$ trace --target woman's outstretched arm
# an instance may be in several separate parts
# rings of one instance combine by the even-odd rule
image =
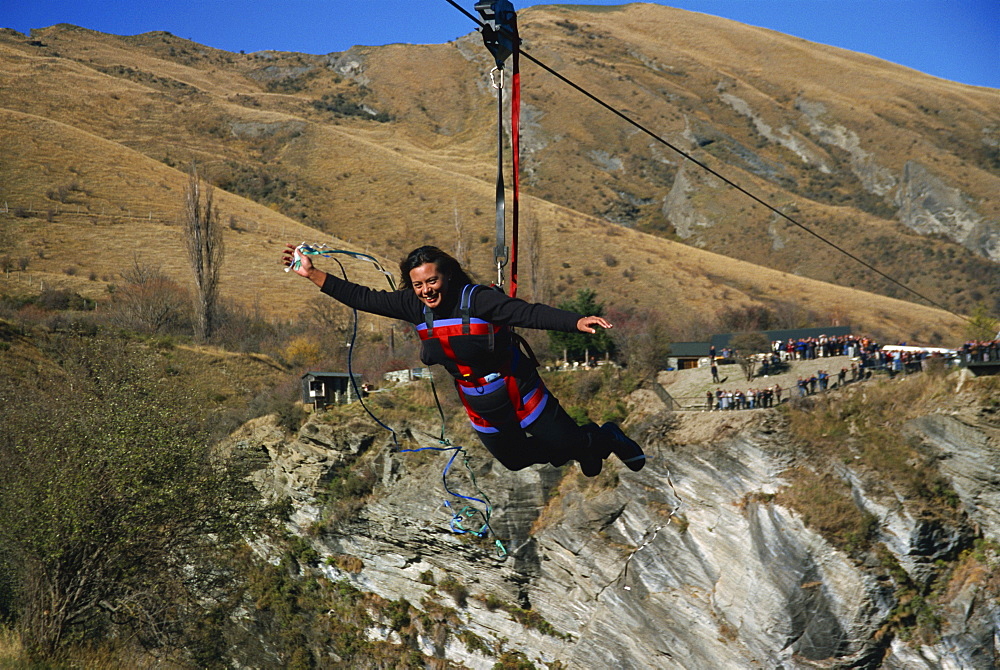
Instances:
[[[283,253],[284,264],[297,274],[310,280],[326,294],[349,307],[374,314],[416,323],[422,319],[420,304],[413,291],[381,291],[357,284],[325,272],[315,267],[308,256],[300,253],[296,259],[295,246],[288,244]]]

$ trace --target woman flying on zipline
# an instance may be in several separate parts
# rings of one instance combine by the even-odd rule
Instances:
[[[284,251],[284,264],[298,275],[308,278],[326,294],[351,308],[413,323],[421,339],[421,361],[426,365],[442,364],[452,376],[473,428],[485,447],[508,470],[519,470],[534,464],[562,465],[576,459],[586,477],[600,474],[603,462],[612,452],[634,472],[646,465],[643,449],[614,423],[577,425],[543,383],[536,369],[538,364],[525,341],[510,328],[520,327],[571,332],[596,333],[595,327],[609,328],[613,325],[600,316],[584,316],[538,303],[532,304],[473,282],[456,259],[434,246],[423,246],[411,252],[400,264],[401,290],[379,291],[344,280],[316,268],[307,256],[298,254],[293,244]]]

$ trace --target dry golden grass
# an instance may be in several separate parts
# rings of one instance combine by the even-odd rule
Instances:
[[[396,45],[352,50],[368,82],[368,101],[395,116],[390,124],[324,116],[309,103],[327,91],[358,92],[353,83],[322,66],[296,89],[267,90],[253,78],[267,64],[290,68],[321,63],[320,57],[276,53],[271,59],[220,52],[160,32],[125,38],[58,26],[33,35],[48,46],[34,49],[12,35],[0,36],[0,84],[7,98],[0,112],[0,150],[16,160],[3,168],[3,196],[11,206],[37,211],[31,218],[0,217],[15,233],[11,253],[32,258],[27,272],[36,285],[65,286],[96,298],[134,261],[155,265],[185,286],[190,281],[178,222],[188,161],[197,160],[204,175],[220,176],[240,166],[286,179],[290,194],[268,206],[226,192],[217,193],[227,231],[223,294],[242,303],[255,303],[276,319],[293,319],[317,293],[312,285],[282,272],[278,259],[285,242],[311,241],[376,254],[389,267],[413,246],[431,242],[450,250],[461,236],[480,280],[492,280],[494,105],[483,50],[469,37],[444,45]],[[591,215],[616,186],[597,178],[582,149],[587,139],[624,156],[649,154],[648,139],[634,134],[554,85],[550,76],[525,68],[526,111],[544,120],[546,130],[526,128],[524,137],[548,144],[527,147],[523,216],[540,227],[540,268],[530,268],[522,241],[521,294],[527,298],[533,272],[545,278],[544,294],[557,301],[587,286],[610,305],[660,310],[677,327],[693,317],[708,318],[723,307],[775,301],[794,302],[818,315],[907,340],[960,338],[961,320],[942,311],[797,276],[835,277],[831,253],[779,226],[786,250],[762,252],[755,238],[719,231],[766,225],[771,215],[721,186],[698,195],[722,222],[707,236],[708,244],[743,261],[618,226]],[[533,53],[614,100],[623,100],[672,140],[682,140],[692,122],[707,112],[694,91],[715,89],[720,76],[777,129],[794,92],[823,102],[842,119],[861,101],[876,115],[890,116],[926,97],[971,111],[953,115],[954,132],[969,133],[968,119],[992,114],[993,93],[940,81],[865,57],[701,15],[636,4],[623,10],[535,7],[523,12],[522,31]],[[849,239],[846,230],[906,237],[895,224],[857,211],[791,197],[771,183],[705,155],[705,160],[738,174],[741,183],[780,204],[797,203],[799,215]],[[872,151],[899,167],[917,139],[943,166],[982,190],[982,173],[898,122],[871,127]],[[613,176],[625,189],[658,199],[670,184],[640,179],[632,171]],[[385,281],[368,264],[349,263],[351,278],[381,288]],[[761,155],[798,170],[785,148],[759,147]],[[910,271],[914,284],[924,291],[938,286],[939,274]],[[858,270],[844,259],[842,283],[857,282]],[[311,223],[306,226],[277,212],[280,207]],[[548,135],[553,127],[565,130],[566,141]],[[873,115],[858,111],[859,127]],[[704,49],[705,35],[712,35],[713,50]],[[678,157],[662,156],[676,170]],[[49,195],[63,189],[63,203]]]
[[[905,432],[904,426],[910,419],[952,406],[959,407],[969,403],[969,399],[954,399],[956,376],[938,372],[909,376],[851,387],[840,393],[791,403],[785,413],[788,418],[790,433],[802,444],[818,472],[801,471],[793,474],[791,491],[781,495],[789,495],[798,510],[815,514],[837,514],[834,503],[816,502],[816,491],[827,485],[817,483],[821,479],[830,482],[841,479],[821,463],[849,463],[862,475],[881,482],[888,487],[916,513],[956,517],[958,497],[937,471],[937,466]],[[976,389],[988,388],[990,384],[973,383]]]
[[[183,663],[160,657],[156,657],[138,652],[123,651],[105,647],[93,649],[82,647],[73,650],[71,659],[63,665],[39,664],[28,658],[18,635],[10,628],[0,627],[0,668],[7,670],[29,670],[40,667],[69,667],[90,670],[119,670],[126,667],[135,670],[178,669],[185,667]]]
[[[18,667],[17,663],[22,659],[24,652],[19,638],[13,630],[5,627],[0,627],[0,667],[9,668],[14,668]]]

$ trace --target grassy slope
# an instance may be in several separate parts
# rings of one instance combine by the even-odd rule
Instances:
[[[320,120],[299,95],[263,91],[254,81],[233,75],[259,67],[254,59],[216,51],[158,33],[122,39],[79,30],[54,29],[40,33],[48,52],[1,44],[3,84],[16,111],[4,111],[3,147],[18,158],[17,168],[5,172],[4,197],[37,209],[82,210],[90,215],[16,220],[20,254],[48,250],[28,268],[50,282],[69,282],[96,293],[139,253],[183,281],[187,272],[176,222],[185,174],[157,160],[197,158],[206,171],[229,162],[259,160],[296,173],[296,185],[324,236],[248,199],[219,194],[226,221],[233,217],[242,232],[230,231],[224,291],[238,299],[282,306],[291,314],[315,294],[311,288],[281,275],[275,258],[284,241],[326,240],[329,233],[394,259],[415,243],[436,242],[449,248],[459,222],[480,275],[487,279],[492,234],[491,133],[490,105],[466,101],[484,86],[476,64],[454,56],[463,43],[412,48],[400,44],[361,54],[379,102],[398,116],[399,124]],[[935,331],[947,339],[958,337],[960,321],[940,312],[795,277],[622,228],[528,197],[523,212],[541,225],[542,261],[550,295],[566,295],[588,285],[617,304],[664,308],[674,315],[712,313],[723,306],[764,299],[793,299],[822,315],[836,313],[867,329],[887,321],[882,332],[910,339]],[[630,9],[601,27],[627,30],[641,48],[654,48],[648,22],[663,19]],[[672,49],[694,53],[703,17],[680,16],[670,29]],[[233,130],[241,123],[255,124],[273,135],[270,143],[255,142]],[[808,275],[831,262],[826,255],[806,254],[793,267]],[[53,202],[45,193],[77,182],[86,192],[71,193],[68,204]],[[307,84],[315,93],[344,86],[326,72]],[[123,64],[132,69],[132,81],[96,71]],[[364,267],[351,267],[352,275],[377,286],[381,280]],[[565,10],[531,17],[541,31]],[[711,51],[720,61],[748,55],[719,51]],[[522,286],[532,271],[522,257]],[[457,80],[461,94],[441,95]],[[738,30],[726,44],[742,45]],[[584,211],[589,189],[579,188]],[[239,96],[252,96],[257,105],[247,105]],[[586,124],[603,134],[603,123]],[[64,275],[68,267],[76,268],[75,278]],[[71,54],[79,63],[53,54]],[[441,66],[423,68],[430,59]]]
[[[867,195],[853,172],[883,170],[898,180],[909,160],[928,167],[950,185],[975,194],[976,208],[988,222],[1000,218],[1000,201],[991,195],[1000,185],[995,164],[978,157],[998,120],[997,92],[935,79],[873,58],[710,17],[651,6],[630,6],[627,12],[595,15],[583,8],[551,10],[527,25],[538,40],[530,45],[543,60],[617,104],[674,143],[841,244],[925,292],[961,301],[976,300],[977,281],[995,276],[997,267],[954,245],[911,233],[892,218],[891,192],[882,199]],[[620,189],[652,200],[640,208],[639,220],[655,226],[661,202],[682,163],[669,150],[652,147],[648,137],[633,134],[593,105],[555,105],[539,99],[548,114],[561,114],[548,127],[584,127],[609,153],[625,156],[627,171],[597,179],[595,188],[575,188],[594,179],[594,171],[575,164],[577,179],[559,181],[555,173],[571,162],[576,141],[552,145],[544,196],[584,211],[604,212]],[[725,186],[709,186],[693,207],[712,223],[687,241],[735,257],[829,281],[891,293],[893,289],[873,280],[866,271],[791,229]],[[764,139],[756,125],[721,100],[724,93],[746,101],[771,132],[795,140],[809,155],[833,169],[834,183],[787,148]],[[822,104],[818,122],[826,126],[827,140],[820,144],[799,108]],[[748,154],[776,174],[770,182],[751,175]],[[869,160],[852,159],[830,144],[854,142]],[[717,141],[701,149],[691,141],[699,133]],[[527,86],[544,85],[547,74],[529,78]],[[860,209],[877,205],[887,212],[875,216]],[[568,53],[586,53],[588,58],[568,58]],[[657,177],[656,162],[667,175]]]

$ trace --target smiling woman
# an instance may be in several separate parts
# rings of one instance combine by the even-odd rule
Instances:
[[[475,283],[453,257],[432,246],[425,246],[412,251],[400,264],[401,287],[412,289],[420,300],[431,309],[439,308],[442,295],[447,293],[449,284],[454,281],[459,287]]]
[[[577,425],[543,383],[537,371],[537,361],[523,338],[513,331],[513,326],[569,332],[595,333],[597,327],[608,329],[613,325],[600,316],[587,316],[506,296],[503,292],[475,284],[455,259],[435,246],[423,246],[411,252],[400,264],[402,287],[400,291],[376,291],[318,270],[306,255],[297,254],[295,245],[288,245],[284,253],[284,264],[317,285],[326,294],[352,308],[413,323],[421,339],[421,360],[426,365],[442,364],[454,378],[457,391],[477,435],[492,455],[511,471],[546,462],[558,467],[573,459],[579,462],[584,475],[595,476],[601,472],[603,461],[613,452],[634,472],[646,464],[642,448],[613,423]]]

